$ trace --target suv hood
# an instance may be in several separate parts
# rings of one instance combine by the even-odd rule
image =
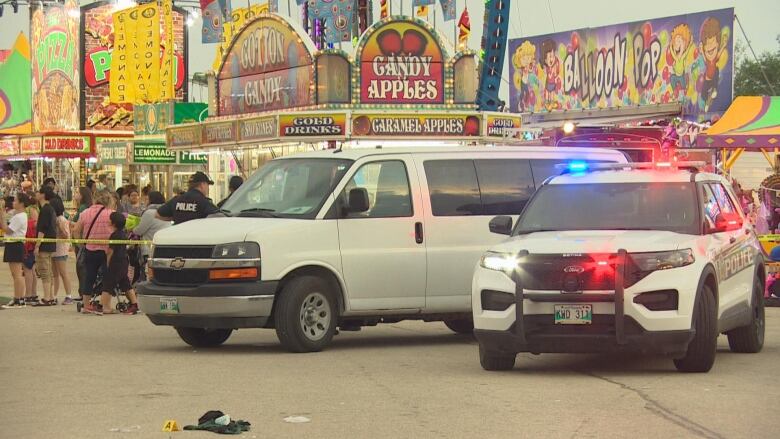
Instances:
[[[529,253],[546,254],[576,253],[580,254],[597,253],[616,253],[620,249],[624,249],[628,252],[645,252],[666,251],[690,247],[695,239],[695,236],[663,231],[562,231],[558,232],[541,232],[513,237],[501,244],[492,248],[491,251],[513,253],[528,249]]]
[[[308,222],[308,220],[299,220],[284,218],[226,217],[214,217],[189,221],[157,232],[154,237],[154,245],[213,245],[245,241],[248,235],[263,234],[282,227],[288,227],[294,223]]]

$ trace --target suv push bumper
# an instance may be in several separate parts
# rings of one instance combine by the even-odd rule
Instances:
[[[625,352],[646,354],[681,355],[685,353],[689,343],[694,335],[694,330],[668,331],[641,331],[624,335],[625,343],[618,343],[614,333],[592,333],[576,334],[542,330],[538,332],[519,335],[515,333],[515,325],[510,330],[504,331],[474,329],[474,334],[481,347],[488,351],[500,353],[515,354],[520,352],[543,353],[608,353]],[[634,320],[629,317],[624,317],[624,327],[638,326]],[[553,315],[536,315],[527,317],[542,318],[549,322],[553,321]]]
[[[214,328],[239,328],[266,327],[272,313],[274,299],[278,281],[262,281],[261,282],[241,283],[206,284],[193,287],[183,287],[156,285],[152,281],[137,285],[139,307],[154,324],[181,327]],[[175,301],[176,307],[172,309],[162,307],[163,302],[167,305]]]
[[[626,250],[620,249],[615,274],[615,286],[613,294],[601,297],[614,302],[615,308],[614,315],[593,315],[593,324],[585,326],[575,325],[554,325],[554,315],[542,314],[525,314],[523,305],[526,298],[532,298],[524,292],[521,276],[516,270],[511,276],[515,286],[515,323],[506,331],[479,329],[475,328],[474,333],[481,347],[488,351],[510,354],[522,352],[541,353],[594,353],[627,352],[649,354],[683,355],[695,333],[693,329],[666,331],[647,331],[631,317],[625,314],[625,306],[624,279],[627,255]],[[574,296],[567,294],[561,294],[557,296],[548,296],[549,299],[560,299],[561,303],[571,302]],[[527,256],[528,250],[519,252],[518,257]],[[589,299],[593,299],[583,295],[581,299]]]

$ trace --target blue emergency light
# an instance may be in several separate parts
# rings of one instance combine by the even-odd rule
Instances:
[[[568,164],[568,171],[572,173],[580,173],[588,171],[589,165],[587,162],[582,161],[573,161]]]

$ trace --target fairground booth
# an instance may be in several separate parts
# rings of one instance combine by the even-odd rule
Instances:
[[[466,50],[455,50],[440,39],[435,29],[422,20],[400,16],[389,17],[377,22],[363,33],[353,54],[336,49],[316,50],[311,38],[284,18],[273,14],[262,14],[247,21],[233,36],[210,83],[210,117],[202,122],[167,127],[167,146],[174,151],[205,152],[209,157],[209,174],[217,183],[214,199],[222,197],[230,175],[250,173],[271,158],[311,149],[405,145],[472,145],[482,143],[509,142],[521,126],[521,115],[476,111],[478,81],[476,52]]]

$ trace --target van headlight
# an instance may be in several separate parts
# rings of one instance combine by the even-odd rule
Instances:
[[[216,246],[213,251],[212,256],[215,259],[255,259],[260,258],[260,248],[258,244],[253,242],[237,242],[235,243],[221,244]]]
[[[480,266],[484,268],[497,271],[501,271],[509,275],[511,275],[516,269],[518,267],[519,261],[516,255],[517,254],[492,252],[487,252],[481,257]]]

